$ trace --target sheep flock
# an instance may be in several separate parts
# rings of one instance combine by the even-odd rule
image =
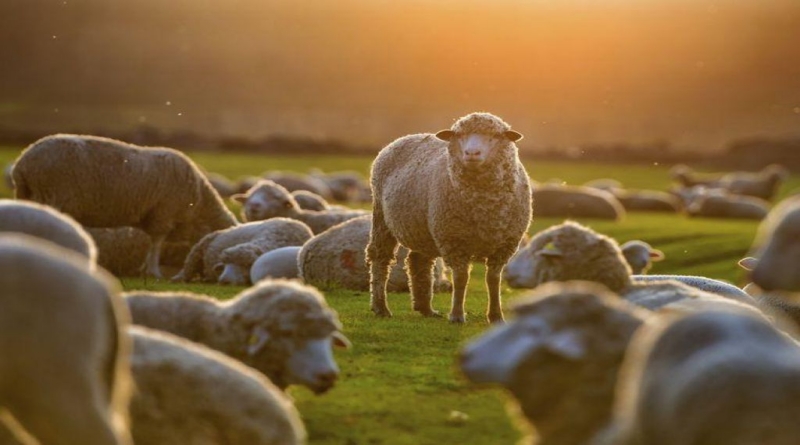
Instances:
[[[382,344],[408,348],[402,330],[435,324],[451,336],[430,340],[451,344],[447,370],[459,383],[461,396],[499,387],[508,396],[507,412],[521,431],[524,443],[550,445],[786,445],[800,443],[800,197],[775,202],[790,171],[776,164],[757,172],[698,173],[682,164],[667,173],[675,185],[667,191],[627,188],[616,178],[600,178],[580,184],[535,180],[520,160],[521,134],[497,115],[478,111],[458,118],[438,132],[411,134],[388,143],[374,158],[368,180],[354,170],[326,172],[311,163],[306,174],[272,169],[237,181],[204,169],[177,149],[139,146],[99,136],[55,134],[31,143],[6,170],[15,199],[0,199],[0,444],[288,445],[316,443],[318,423],[306,417],[294,391],[309,391],[347,424],[357,424],[359,406],[336,399],[340,384],[366,391],[381,366],[428,366],[411,362],[391,363]],[[663,273],[675,252],[663,230],[620,240],[591,228],[592,221],[622,225],[632,212],[673,213],[675,217],[759,220],[750,251],[739,263],[751,281],[744,288],[714,277]],[[467,319],[468,284],[474,263],[482,264],[486,297],[485,330],[467,339],[462,330],[485,323]],[[446,417],[449,426],[465,428],[483,420],[455,410]],[[406,294],[412,317],[389,310],[396,294]],[[345,298],[364,308],[358,315],[336,312]],[[397,381],[426,396],[435,397],[421,382]],[[433,307],[436,295],[451,301],[446,316]],[[391,437],[363,441],[355,434],[344,443],[394,443]],[[551,226],[529,233],[537,218],[556,218]],[[375,369],[357,364],[355,353],[372,357]],[[503,294],[514,297],[504,312]]]

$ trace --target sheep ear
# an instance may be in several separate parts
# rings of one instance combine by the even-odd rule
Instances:
[[[753,257],[746,257],[738,262],[738,265],[742,268],[746,270],[751,271],[756,267],[758,263],[758,259]]]
[[[510,140],[510,141],[515,142],[520,140],[523,139],[523,135],[520,133],[513,130],[508,130],[504,132],[504,136]]]
[[[657,249],[651,249],[649,252],[649,256],[652,261],[662,261],[665,257],[665,256],[662,251],[661,251]]]
[[[266,345],[270,338],[270,336],[268,332],[260,326],[258,326],[253,329],[249,338],[248,337],[247,351],[248,355],[253,356],[260,352]]]
[[[438,132],[435,134],[436,138],[440,139],[440,140],[448,142],[455,136],[455,132],[451,130],[447,129],[448,130],[442,130]]]
[[[352,348],[352,344],[349,340],[345,335],[338,331],[334,331],[332,335],[333,343],[334,346],[346,349]]]
[[[238,193],[240,194],[235,194],[230,197],[231,200],[240,203],[245,203],[247,199],[247,198],[246,194],[244,194]]]
[[[551,242],[549,242],[537,253],[541,256],[550,257],[563,257],[563,252],[559,249]]]
[[[545,347],[551,352],[562,357],[572,360],[578,360],[582,358],[586,355],[586,345],[582,336],[578,333],[572,330],[567,330],[553,333],[549,335],[545,341]]]

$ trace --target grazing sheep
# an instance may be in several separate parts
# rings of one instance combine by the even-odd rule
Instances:
[[[168,332],[205,345],[228,355],[262,372],[276,385],[282,389],[291,384],[302,384],[319,395],[333,387],[339,372],[331,350],[332,345],[348,347],[349,342],[340,331],[341,326],[334,311],[327,305],[324,298],[316,289],[292,281],[278,280],[265,280],[225,302],[219,302],[208,296],[185,293],[155,293],[143,292],[126,293],[125,298],[131,311],[133,323]]]
[[[250,267],[260,255],[270,250],[288,246],[300,246],[313,236],[307,225],[287,218],[274,218],[269,220],[243,224],[208,234],[192,248],[181,271],[171,279],[175,282],[187,282],[199,277],[203,281],[242,285],[248,283]]]
[[[661,261],[665,258],[662,251],[653,248],[646,242],[639,240],[631,240],[619,246],[626,261],[631,266],[632,274],[637,275],[645,274],[652,266],[652,261]]]
[[[115,228],[85,228],[97,247],[98,254],[97,263],[108,271],[117,276],[134,276],[141,273],[141,265],[144,261],[151,246],[151,238],[142,230],[132,227],[117,227]],[[162,246],[160,258],[160,264],[180,268],[183,264],[192,246],[187,242],[180,242],[167,239]]]
[[[670,193],[652,190],[633,190],[617,189],[610,191],[614,196],[627,211],[643,211],[676,213],[682,210],[683,206],[680,199]]]
[[[0,239],[0,358],[0,409],[15,420],[13,428],[15,436],[20,437],[18,427],[42,444],[84,444],[115,445],[131,443],[127,425],[128,403],[130,395],[129,344],[123,330],[128,322],[127,313],[118,295],[118,284],[104,272],[92,270],[83,256],[46,240],[22,234],[1,234]]]
[[[762,318],[739,312],[715,310],[690,314],[682,317],[664,319],[635,335],[621,369],[614,413],[615,425],[601,443],[663,445],[708,444],[747,445],[794,445],[800,435],[800,402],[800,348],[797,343]]]
[[[250,271],[250,279],[251,283],[256,283],[265,278],[282,279],[290,279],[299,278],[298,257],[301,247],[299,246],[290,246],[272,250],[261,255],[252,265]]]
[[[315,211],[322,211],[330,209],[329,204],[320,196],[308,191],[300,190],[291,193],[291,194],[301,209]]]
[[[697,186],[704,186],[714,188],[719,187],[719,182],[722,175],[718,174],[704,174],[703,176],[699,176],[687,166],[682,164],[677,164],[671,168],[670,173],[671,178],[682,186],[689,188]]]
[[[513,308],[516,318],[503,325],[494,328],[465,346],[461,353],[461,370],[470,381],[477,383],[496,383],[508,389],[515,397],[521,413],[534,428],[540,444],[577,445],[585,444],[610,421],[617,374],[632,334],[650,317],[648,312],[623,301],[599,284],[586,282],[547,283],[516,301]]]
[[[586,187],[552,184],[546,184],[533,188],[532,198],[535,203],[534,216],[539,217],[560,217],[591,218],[619,220],[625,216],[625,210],[618,200],[609,192],[593,188]]]
[[[162,244],[168,236],[193,242],[210,232],[233,226],[236,220],[203,174],[187,156],[173,149],[141,147],[102,137],[69,135],[53,135],[38,140],[23,151],[16,161],[13,171],[16,198],[41,202],[68,214],[83,225],[91,227],[110,227],[131,226],[140,228],[153,239],[145,264],[147,274],[161,278],[159,260]]]
[[[472,113],[456,121],[450,129],[433,134],[419,134],[402,137],[382,149],[372,165],[371,182],[373,193],[373,221],[367,255],[371,278],[371,310],[379,316],[392,316],[386,301],[386,284],[398,243],[409,249],[408,264],[414,310],[428,316],[437,315],[431,305],[433,285],[432,268],[435,258],[442,257],[453,272],[452,308],[449,317],[451,322],[465,322],[464,301],[472,260],[486,260],[486,282],[489,298],[487,317],[490,322],[502,321],[500,278],[504,266],[517,249],[521,238],[527,229],[531,218],[531,194],[528,176],[518,157],[516,142],[523,137],[501,119],[489,113]]]
[[[366,247],[368,243],[372,224],[372,216],[364,216],[344,222],[316,236],[303,245],[296,262],[299,268],[301,278],[307,283],[322,289],[341,288],[362,291],[369,291],[370,281],[369,270],[366,263]],[[409,292],[409,276],[402,266],[408,262],[408,250],[400,246],[397,253],[397,261],[392,267],[387,284],[387,291],[392,292]],[[434,263],[434,292],[448,292],[452,290],[451,284],[445,275],[442,261],[438,258]]]
[[[284,187],[269,180],[261,180],[244,194],[238,194],[231,197],[236,201],[243,204],[242,217],[245,221],[256,221],[279,217],[291,218],[301,221],[310,227],[314,234],[318,234],[344,221],[367,214],[366,212],[358,210],[348,211],[325,211],[319,212],[304,210],[299,206],[293,196]]]
[[[769,213],[769,203],[763,199],[747,196],[735,195],[719,190],[707,190],[696,198],[686,207],[686,211],[689,216],[694,217],[730,218],[762,220]]]
[[[290,192],[301,190],[309,191],[318,195],[327,200],[332,198],[331,190],[323,180],[307,175],[296,173],[275,171],[273,172],[267,172],[261,176],[264,179],[270,180],[282,186]]]
[[[136,445],[197,444],[297,445],[305,443],[306,433],[299,415],[292,402],[264,376],[226,356],[203,346],[166,333],[139,327],[133,327],[128,330],[134,346],[131,367],[137,390],[131,402],[131,431]]]
[[[676,275],[632,275],[631,268],[615,240],[574,222],[568,221],[537,233],[526,247],[520,250],[509,263],[505,272],[505,278],[509,286],[515,288],[534,288],[543,283],[551,281],[585,280],[601,283],[616,293],[625,294],[633,285],[657,281],[672,280],[681,282],[698,289],[726,297],[753,306],[757,305],[755,301],[740,289],[727,283],[703,277]]]
[[[773,199],[778,192],[783,182],[788,178],[789,174],[788,170],[784,166],[773,164],[766,167],[759,172],[754,173],[748,172],[734,172],[723,175],[719,182],[719,186],[726,189],[729,193],[754,197],[769,201]]]
[[[344,202],[353,202],[358,200],[366,184],[362,177],[358,172],[352,171],[342,171],[329,173],[325,173],[318,169],[314,169],[310,172],[310,176],[320,179],[326,183],[330,190],[332,198],[337,201]]]
[[[800,197],[792,197],[783,201],[774,208],[765,221],[760,225],[757,237],[754,243],[754,255],[759,260],[753,260],[750,266],[752,279],[759,287],[766,291],[780,290],[800,292]]]
[[[93,266],[97,261],[97,248],[88,233],[72,218],[50,207],[32,202],[28,202],[0,199],[0,233],[9,232],[23,233],[50,241],[65,248],[76,252],[85,257]]]

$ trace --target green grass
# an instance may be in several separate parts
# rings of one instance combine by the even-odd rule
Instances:
[[[337,352],[337,359],[342,370],[341,382],[328,394],[318,397],[303,388],[290,389],[303,418],[313,444],[414,444],[499,444],[516,442],[520,435],[506,415],[504,406],[509,397],[497,388],[477,388],[466,383],[458,373],[455,364],[455,353],[465,341],[486,329],[484,318],[486,295],[483,285],[484,269],[476,264],[470,282],[467,301],[468,323],[463,326],[452,325],[441,319],[425,319],[411,312],[408,294],[390,294],[389,303],[394,313],[393,319],[378,319],[369,313],[368,293],[341,290],[325,292],[330,305],[338,311],[346,333],[354,344],[353,350]],[[757,226],[756,222],[698,219],[651,213],[632,213],[623,222],[581,221],[621,241],[637,238],[645,240],[666,252],[666,260],[656,265],[652,273],[698,274],[732,281],[741,284],[741,275],[735,264],[748,250]],[[312,166],[328,171],[347,169],[368,173],[371,157],[313,157],[226,155],[202,153],[191,156],[209,170],[234,178],[274,169],[306,171]],[[541,181],[556,176],[572,184],[600,177],[614,177],[630,187],[665,189],[669,184],[667,166],[626,166],[528,162],[527,167],[533,177]],[[242,289],[212,285],[156,283],[126,277],[122,282],[126,289],[186,290],[209,294],[221,299],[230,298]],[[531,233],[562,221],[534,217]],[[449,310],[449,295],[436,294],[434,305],[443,312]],[[470,418],[461,424],[449,421],[451,410],[466,413]],[[8,162],[18,154],[18,149],[0,150],[0,163]],[[505,303],[518,298],[524,292],[503,288]],[[800,179],[796,175],[784,187],[783,194],[800,186]],[[9,196],[9,191],[2,191],[0,196]]]

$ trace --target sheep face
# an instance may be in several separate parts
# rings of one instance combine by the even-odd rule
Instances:
[[[622,253],[632,270],[632,274],[637,275],[646,273],[652,265],[652,261],[660,261],[664,259],[663,252],[657,249],[653,249],[649,244],[639,241],[629,241],[621,246]]]
[[[451,157],[454,161],[469,170],[478,170],[491,159],[498,156],[498,152],[506,150],[513,150],[513,145],[509,142],[513,142],[522,138],[522,135],[514,131],[509,130],[499,134],[490,134],[472,133],[460,134],[450,130],[444,130],[437,133],[436,137],[449,143],[448,149]]]
[[[284,188],[271,181],[260,181],[245,194],[234,195],[232,199],[243,204],[243,216],[246,221],[256,221],[279,217],[284,217],[291,216],[299,210],[299,206],[293,196]]]

